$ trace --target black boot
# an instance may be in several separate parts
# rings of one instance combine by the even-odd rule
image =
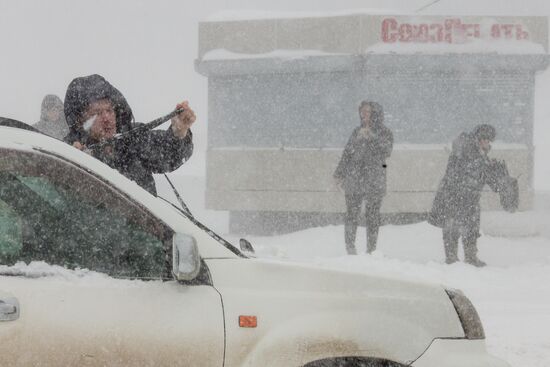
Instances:
[[[465,258],[465,262],[476,267],[485,267],[487,264],[483,261],[481,260],[476,256],[472,257],[467,257]]]
[[[366,253],[369,254],[370,254],[376,250],[376,244],[369,244],[368,242],[367,246],[367,250]]]
[[[486,263],[481,260],[477,257],[477,244],[475,239],[467,239],[464,243],[465,262],[472,265],[476,267],[482,267],[486,266]]]
[[[357,249],[356,251],[355,245],[351,244],[346,244],[346,250],[348,255],[357,255]]]
[[[374,230],[371,230],[367,229],[367,254],[369,254],[376,250],[377,239],[378,235],[378,229]]]
[[[458,242],[453,242],[451,243],[445,243],[444,245],[446,258],[445,263],[448,264],[452,264],[458,261]]]

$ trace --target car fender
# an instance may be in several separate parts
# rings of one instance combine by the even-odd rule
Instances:
[[[288,362],[284,365],[301,365],[310,361],[334,356],[365,356],[382,358],[401,362],[414,360],[423,353],[434,338],[441,337],[463,338],[464,334],[455,310],[443,288],[436,286],[351,273],[330,271],[296,264],[287,264],[255,259],[205,259],[212,276],[213,285],[222,296],[224,310],[226,339],[226,366],[257,365],[270,365],[281,358]],[[238,323],[242,316],[255,318],[258,322],[252,327],[244,327]]]
[[[367,315],[365,311],[357,310],[350,312],[321,312],[290,319],[271,329],[255,344],[250,352],[244,359],[242,365],[247,366],[301,366],[311,362],[327,358],[342,357],[359,357],[383,359],[406,364],[418,358],[430,344],[431,340],[430,336],[418,328],[418,325],[410,324],[405,320],[392,317],[376,315]],[[390,325],[399,326],[394,328]]]

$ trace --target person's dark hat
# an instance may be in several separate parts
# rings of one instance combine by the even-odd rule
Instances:
[[[492,125],[486,124],[480,124],[475,127],[473,131],[473,135],[478,139],[476,140],[481,140],[485,139],[490,141],[493,142],[496,136],[496,130]]]
[[[89,76],[79,77],[72,80],[67,89],[65,98],[64,109],[66,120],[72,133],[82,134],[81,117],[86,110],[90,103],[103,99],[110,100],[115,111],[116,117],[117,132],[123,132],[131,129],[131,124],[133,120],[133,116],[132,111],[126,100],[120,91],[114,87],[100,75],[94,74]]]

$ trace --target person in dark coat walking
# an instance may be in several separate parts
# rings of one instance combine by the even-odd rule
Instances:
[[[487,156],[496,135],[495,127],[485,124],[475,126],[472,132],[463,132],[453,143],[445,174],[440,184],[433,203],[429,218],[430,223],[442,228],[443,239],[447,265],[458,261],[458,242],[461,236],[464,249],[465,262],[478,267],[487,265],[477,257],[477,240],[480,235],[480,200],[482,188],[487,183],[494,191],[498,191],[497,181],[493,178],[492,169],[493,162]]]
[[[335,171],[334,176],[338,186],[345,190],[345,199],[347,210],[345,216],[345,243],[348,254],[356,254],[355,240],[361,206],[365,201],[365,206],[367,229],[367,253],[370,253],[376,249],[379,228],[381,220],[380,211],[382,200],[386,193],[386,160],[391,154],[393,146],[393,134],[384,124],[384,115],[382,106],[376,102],[362,101],[359,107],[360,126],[355,128],[345,147],[340,161]]]
[[[59,97],[52,94],[48,94],[42,99],[40,120],[34,124],[34,127],[41,132],[57,139],[62,140],[70,132],[63,113],[64,107],[63,103]]]
[[[87,151],[95,157],[117,170],[156,196],[155,182],[152,174],[170,172],[178,168],[192,155],[193,149],[192,135],[190,127],[195,120],[195,114],[186,101],[175,106],[185,110],[173,118],[170,128],[166,130],[145,130],[138,133],[131,134],[112,143],[97,145],[108,140],[118,133],[125,133],[140,125],[134,122],[132,111],[123,95],[100,75],[95,74],[76,78],[69,84],[66,94],[64,110],[70,132],[65,141],[79,149]]]

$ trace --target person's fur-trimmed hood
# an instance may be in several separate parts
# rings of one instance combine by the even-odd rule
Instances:
[[[67,89],[64,106],[65,117],[70,130],[68,137],[66,139],[69,144],[75,141],[85,141],[88,137],[82,126],[81,117],[90,103],[103,99],[109,99],[113,105],[116,116],[116,123],[117,133],[125,132],[131,129],[133,120],[133,115],[130,107],[122,93],[101,76],[97,74],[87,76],[79,77],[72,80]]]

